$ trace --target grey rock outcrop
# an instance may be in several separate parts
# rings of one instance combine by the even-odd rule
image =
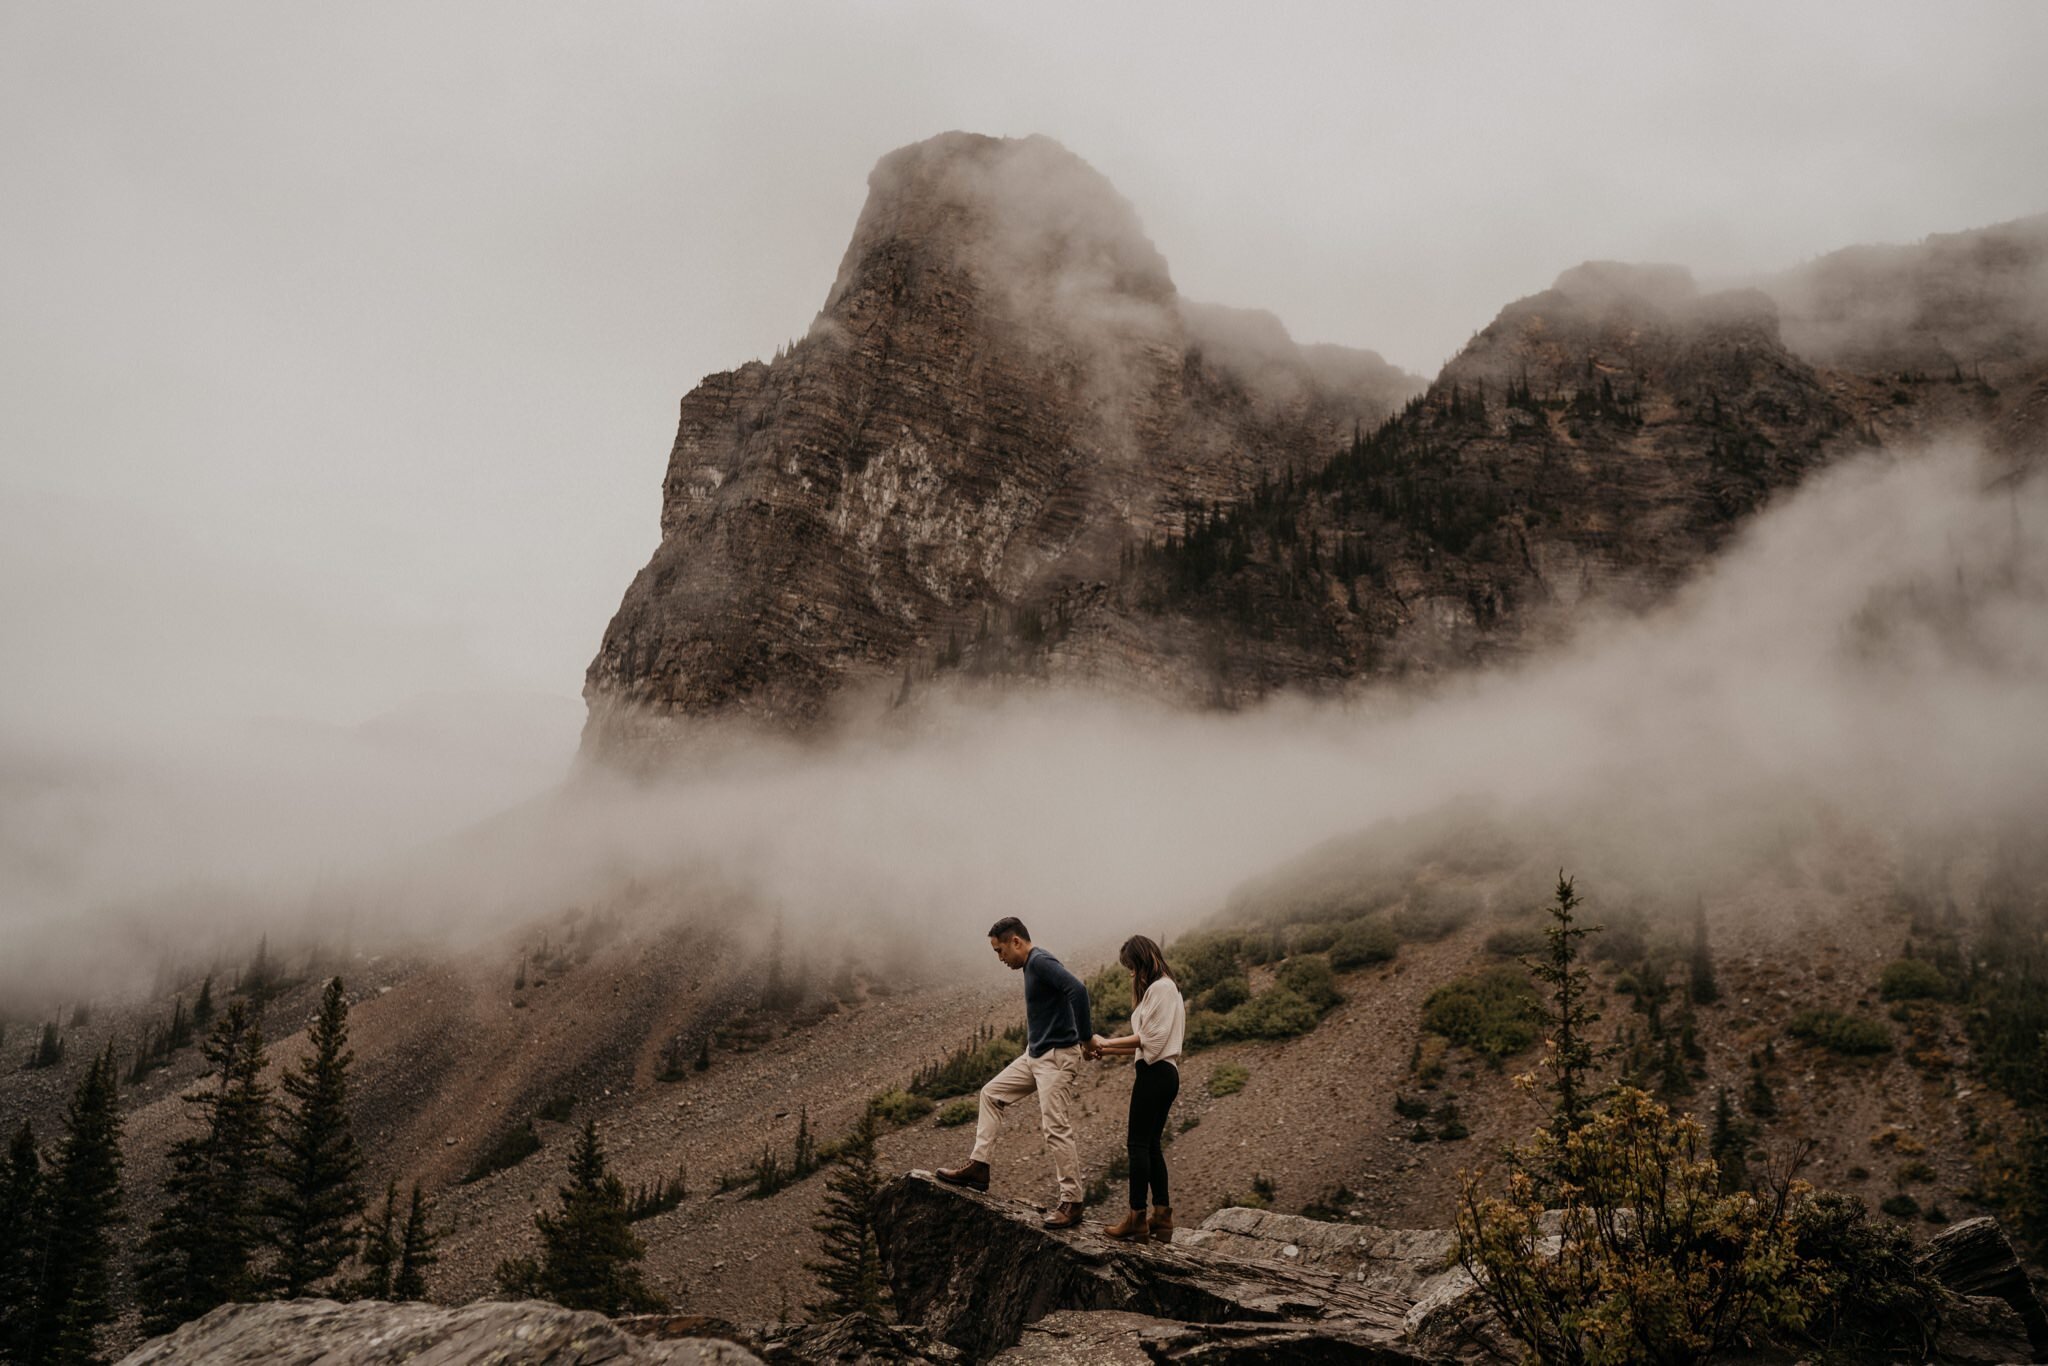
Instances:
[[[1106,1239],[1090,1226],[1056,1233],[1039,1228],[1036,1208],[946,1187],[915,1171],[883,1188],[876,1220],[899,1312],[978,1361],[1015,1347],[1009,1361],[1071,1359],[1093,1340],[1130,1336],[1138,1327],[1137,1345],[1157,1360],[1355,1360],[1411,1363],[1438,1359],[1401,1344],[1409,1300],[1339,1270],[1227,1256],[1211,1250]],[[1025,1328],[1059,1311],[1072,1311],[1022,1342]]]
[[[226,1305],[134,1350],[118,1366],[444,1366],[489,1363],[493,1366],[760,1366],[761,1358],[737,1343],[707,1336],[659,1340],[631,1334],[605,1316],[537,1302],[481,1302],[458,1308],[365,1301],[342,1304],[324,1299]]]

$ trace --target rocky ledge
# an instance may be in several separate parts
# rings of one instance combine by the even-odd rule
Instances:
[[[1469,1277],[1455,1263],[1450,1232],[1329,1223],[1259,1210],[1225,1209],[1166,1244],[1111,1241],[1094,1224],[1055,1233],[1039,1227],[1037,1206],[956,1190],[915,1171],[886,1185],[879,1197],[876,1223],[901,1324],[857,1318],[749,1331],[695,1316],[646,1316],[617,1320],[543,1304],[486,1302],[459,1308],[311,1300],[224,1307],[132,1353],[120,1366],[189,1366],[258,1362],[280,1366],[456,1366],[477,1361],[502,1366],[804,1366],[995,1361],[1005,1366],[1147,1366],[1151,1363],[1356,1363],[1385,1366],[1513,1359]],[[1991,1219],[1974,1219],[1946,1229],[1926,1246],[1924,1263],[1953,1294],[1927,1361],[1956,1364],[2048,1361],[2048,1317],[2004,1236]]]

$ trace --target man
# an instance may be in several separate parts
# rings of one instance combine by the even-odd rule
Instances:
[[[1080,1061],[1089,1054],[1093,1033],[1087,988],[1053,956],[1032,944],[1027,928],[1014,916],[996,921],[988,933],[992,949],[1005,965],[1024,974],[1027,1027],[1027,1050],[981,1089],[975,1144],[969,1161],[959,1167],[937,1170],[936,1177],[948,1183],[986,1192],[989,1182],[989,1161],[1006,1106],[1036,1091],[1042,1129],[1052,1152],[1059,1197],[1058,1205],[1040,1222],[1053,1230],[1080,1224],[1083,1198],[1076,1141],[1070,1120]]]

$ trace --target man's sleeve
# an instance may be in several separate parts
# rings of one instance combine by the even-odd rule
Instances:
[[[1081,1044],[1087,1044],[1093,1037],[1090,997],[1086,985],[1069,970],[1067,974],[1069,984],[1067,989],[1068,999]]]

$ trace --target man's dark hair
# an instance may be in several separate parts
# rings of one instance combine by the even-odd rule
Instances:
[[[1029,942],[1031,938],[1027,928],[1021,920],[1013,916],[1000,919],[989,929],[988,936],[992,939],[1000,939],[1015,936]]]

